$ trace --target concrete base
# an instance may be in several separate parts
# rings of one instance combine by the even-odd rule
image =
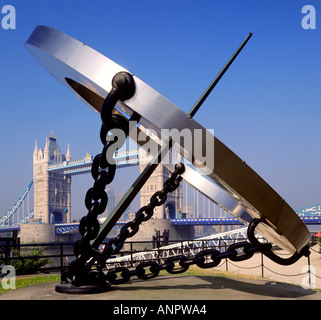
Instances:
[[[59,242],[69,242],[73,241],[73,234],[59,235],[55,235],[55,225],[51,224],[22,224],[20,228],[19,236],[21,244],[44,243]]]
[[[21,244],[40,243],[56,242],[55,241],[55,225],[45,224],[22,224],[21,227],[19,235]]]
[[[321,300],[321,293],[298,286],[270,281],[229,278],[210,276],[173,276],[160,276],[154,279],[145,281],[135,278],[126,284],[113,286],[109,292],[94,294],[82,294],[84,295],[56,293],[55,288],[56,283],[49,283],[13,290],[0,296],[0,300],[119,300],[126,306],[125,300],[136,300],[138,305],[144,300],[198,300],[205,304],[207,300],[315,300]]]

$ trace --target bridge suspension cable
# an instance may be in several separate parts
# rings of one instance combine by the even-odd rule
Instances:
[[[29,209],[29,193],[33,185],[33,180],[31,180],[31,181],[20,197],[12,207],[5,213],[1,216],[0,217],[0,226],[12,226],[24,223],[28,220],[33,216],[33,208],[30,212]],[[24,200],[25,200],[28,195],[27,202],[27,213],[25,213],[25,209]],[[20,208],[22,211],[22,213],[19,212]]]

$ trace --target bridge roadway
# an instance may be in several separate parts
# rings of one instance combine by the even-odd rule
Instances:
[[[203,225],[242,225],[244,224],[234,218],[230,217],[225,218],[201,218],[179,219],[172,219],[171,222],[172,225]],[[65,223],[61,224],[56,224],[55,226],[56,234],[62,234],[74,230],[78,229],[80,223]],[[300,217],[306,225],[321,225],[321,216],[317,216],[306,216]],[[15,230],[19,231],[20,227],[18,224],[17,226],[7,227],[0,227],[0,232],[9,232]],[[120,228],[129,221],[118,221],[116,224],[116,228]]]
[[[179,219],[172,219],[171,222],[172,225],[244,225],[236,219],[231,217],[232,218],[201,218]],[[56,234],[60,234],[76,229],[78,229],[79,223],[71,223],[69,224],[56,224]],[[316,225],[321,224],[321,216],[306,216],[301,218],[306,225]],[[116,227],[120,228],[129,221],[119,221],[116,223]]]
[[[189,219],[172,219],[171,222],[172,225],[242,225],[244,224],[234,218],[200,218],[198,219],[194,218]],[[79,223],[71,223],[69,224],[56,224],[56,234],[60,234],[76,229],[78,229]],[[312,225],[321,224],[321,216],[317,216],[315,217],[302,217],[301,219],[308,225]],[[119,221],[116,223],[116,227],[120,228],[129,221]]]
[[[64,175],[77,175],[87,173],[91,171],[93,160],[93,156],[88,153],[84,158],[79,160],[67,161],[49,166],[47,172],[58,172]],[[119,152],[114,154],[113,158],[118,168],[119,167],[124,167],[135,166],[139,164],[139,149],[135,149],[127,151]]]

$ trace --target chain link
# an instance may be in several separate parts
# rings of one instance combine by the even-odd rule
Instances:
[[[101,111],[101,117],[102,123],[100,133],[100,138],[103,145],[102,152],[94,157],[91,172],[94,182],[93,187],[88,190],[85,197],[85,205],[89,213],[81,219],[79,226],[79,231],[82,237],[80,241],[75,242],[74,253],[77,259],[71,263],[68,269],[62,276],[62,282],[67,282],[68,277],[72,282],[72,284],[77,286],[95,283],[104,283],[104,279],[103,275],[99,270],[91,269],[91,265],[95,260],[96,253],[90,244],[90,241],[95,239],[99,233],[100,227],[98,216],[104,212],[107,206],[108,201],[108,197],[105,191],[106,186],[112,182],[114,178],[116,170],[116,164],[108,160],[107,153],[117,141],[117,146],[116,151],[120,147],[113,131],[113,129],[121,129],[127,138],[128,132],[128,121],[122,116],[117,114],[113,114],[113,110],[118,100],[124,101],[132,97],[135,92],[135,84],[132,75],[126,72],[120,72],[113,77],[112,84],[112,89],[104,101]],[[91,263],[86,264],[89,259]]]
[[[215,249],[207,249],[200,252],[193,258],[189,258],[184,255],[180,255],[167,258],[163,264],[160,264],[155,261],[151,261],[140,263],[133,271],[125,267],[118,267],[107,272],[104,279],[111,284],[120,284],[127,283],[133,275],[141,279],[145,280],[154,278],[158,276],[161,270],[165,270],[171,274],[175,274],[182,273],[188,270],[191,265],[196,265],[202,269],[212,268],[220,264],[221,260],[228,258],[233,261],[242,261],[250,258],[257,252],[261,250],[261,246],[255,246],[246,241],[243,241],[229,246],[225,252],[221,252]],[[150,199],[150,203],[137,211],[135,219],[125,224],[120,231],[119,235],[115,238],[111,239],[106,245],[102,254],[98,260],[99,270],[103,270],[106,265],[106,261],[113,255],[119,253],[124,244],[125,240],[133,236],[139,231],[139,227],[141,223],[148,220],[152,217],[154,209],[158,206],[162,205],[166,200],[167,194],[177,189],[182,179],[181,175],[184,171],[184,165],[180,163],[175,166],[175,172],[165,182],[161,191],[157,191]]]
[[[133,236],[139,231],[139,227],[141,223],[149,220],[152,216],[156,207],[162,205],[166,201],[168,193],[173,191],[177,189],[182,179],[180,175],[184,172],[185,168],[183,163],[175,164],[175,171],[171,175],[165,182],[162,190],[157,192],[150,198],[150,202],[148,205],[141,208],[136,212],[134,220],[127,223],[122,227],[118,236],[110,240],[106,245],[101,255],[98,259],[98,265],[101,270],[105,267],[107,259],[112,255],[116,254],[120,251],[123,246],[125,241],[129,238]]]
[[[223,259],[230,259],[231,261],[240,262],[251,258],[257,252],[261,252],[274,261],[282,265],[288,265],[293,263],[303,256],[309,256],[309,250],[308,246],[304,247],[299,253],[296,253],[288,259],[282,259],[274,254],[272,251],[272,245],[269,243],[262,243],[257,240],[253,240],[251,234],[249,238],[251,242],[245,241],[232,244],[224,251],[222,252],[216,249],[207,249],[199,252],[192,259],[184,255],[179,255],[167,258],[163,264],[158,263],[155,261],[150,261],[141,263],[132,271],[125,267],[119,267],[109,271],[104,278],[111,284],[123,284],[128,282],[132,276],[136,276],[141,279],[146,280],[157,277],[161,270],[166,270],[168,273],[173,274],[183,273],[187,271],[192,264],[204,269],[211,268],[218,266]],[[255,228],[260,221],[253,221],[249,227],[249,232],[254,233]],[[124,226],[124,230],[128,230],[128,228],[132,226],[131,222]],[[157,191],[151,199],[157,198],[156,194],[160,194]],[[170,190],[164,185],[164,189]],[[144,206],[141,211],[145,211]],[[139,230],[137,229],[135,233]]]
[[[141,263],[132,271],[125,267],[119,267],[109,271],[104,278],[111,284],[123,284],[128,282],[132,276],[136,276],[141,279],[146,280],[157,277],[162,269],[171,274],[177,274],[186,272],[191,265],[196,265],[201,268],[206,269],[215,267],[220,264],[221,260],[228,258],[233,261],[242,261],[251,258],[255,252],[260,252],[260,247],[251,245],[253,244],[246,241],[230,245],[225,252],[221,252],[215,249],[207,249],[202,251],[197,254],[192,259],[184,255],[180,255],[167,258],[163,264],[160,264],[155,261],[150,261]]]

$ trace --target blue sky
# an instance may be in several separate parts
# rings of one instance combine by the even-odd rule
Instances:
[[[36,25],[45,25],[59,30],[85,43],[126,68],[187,112],[250,31],[254,35],[195,117],[203,126],[215,130],[215,135],[251,166],[295,209],[321,203],[320,137],[321,105],[321,23],[321,6],[318,0],[235,0],[163,1],[127,0],[118,1],[100,0],[84,1],[9,0],[0,2],[0,8],[6,4],[12,4],[16,9],[16,30],[0,30],[0,90],[1,95],[0,138],[0,213],[5,213],[18,198],[32,178],[32,155],[36,139],[41,149],[53,129],[61,149],[65,153],[69,142],[73,159],[79,159],[88,151],[94,154],[101,152],[99,137],[100,117],[66,90],[28,54],[24,47],[24,43]],[[83,202],[85,191],[93,184],[90,175],[74,177],[72,188],[73,219],[86,214]],[[125,192],[128,185],[137,175],[137,169],[118,170],[114,185],[115,192]],[[304,30],[301,25],[303,5],[312,4],[316,10],[316,30]]]

